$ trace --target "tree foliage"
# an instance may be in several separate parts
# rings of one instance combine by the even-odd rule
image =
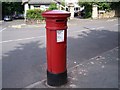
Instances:
[[[80,2],[78,3],[80,6],[84,6],[85,7],[84,11],[85,13],[84,18],[88,18],[92,16],[92,3],[88,2]]]
[[[48,9],[49,10],[54,10],[58,9],[56,4],[55,3],[51,3]]]
[[[65,2],[61,2],[61,5],[65,7]]]
[[[100,10],[110,11],[111,9],[110,5],[111,7],[111,3],[109,2],[101,2],[97,3],[99,11]]]
[[[22,3],[20,2],[2,2],[2,11],[3,15],[11,15],[15,13],[15,12],[19,13],[23,13],[24,8],[23,7]]]
[[[120,12],[120,1],[118,2],[112,2],[111,5],[111,9],[116,9],[114,10],[119,9]]]
[[[84,12],[85,10],[85,18],[87,18],[91,17],[92,13],[92,5],[94,4],[98,5],[98,9],[101,10],[109,11],[113,9],[117,9],[117,11],[120,7],[120,2],[80,2],[80,0],[78,4],[81,6],[84,6],[85,8]]]
[[[44,19],[41,14],[42,14],[43,11],[39,9],[32,9],[27,11],[27,16],[26,14],[27,19],[42,20],[44,20]]]

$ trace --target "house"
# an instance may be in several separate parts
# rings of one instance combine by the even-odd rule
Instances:
[[[38,9],[38,8],[42,10],[45,10],[50,7],[48,6],[54,1],[52,0],[22,0],[22,2],[24,6],[24,17],[26,17],[27,10],[32,9]]]
[[[71,16],[74,17],[74,14],[78,13],[77,14],[80,12],[80,8],[81,8],[78,4],[78,0],[22,0],[24,7],[24,17],[26,17],[27,10],[32,9],[36,9],[47,10],[52,2],[56,3],[57,7],[58,5],[59,10],[63,9],[67,11],[68,8],[68,11],[72,13]],[[69,7],[70,2],[71,3],[73,4],[73,8]],[[65,7],[63,6],[62,6],[61,2],[64,2],[65,3]]]
[[[49,8],[50,4],[54,2],[55,3],[58,5],[60,5],[62,3],[60,2],[64,0],[22,0],[22,4],[24,5],[24,17],[26,17],[27,10],[32,9],[36,9],[47,10]]]
[[[66,7],[69,3],[74,3],[72,4],[77,5],[79,0],[65,0]]]
[[[69,11],[71,14],[71,18],[74,18],[74,16],[78,16],[80,14],[81,8],[83,11],[83,7],[80,7],[78,4],[79,0],[65,0],[66,11]]]

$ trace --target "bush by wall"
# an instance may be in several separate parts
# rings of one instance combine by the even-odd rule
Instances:
[[[84,18],[90,18],[92,15],[92,5],[90,4],[85,4],[85,14]]]
[[[90,18],[92,15],[92,3],[90,2],[80,2],[80,0],[78,4],[81,6],[84,6],[85,7],[84,11],[84,15],[83,18]]]
[[[40,21],[44,20],[44,19],[41,14],[42,14],[43,11],[39,9],[30,9],[32,10],[28,10],[27,13],[26,18],[29,19],[38,20],[42,20]]]

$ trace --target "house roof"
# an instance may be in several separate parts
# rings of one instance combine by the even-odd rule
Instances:
[[[30,4],[49,4],[53,2],[59,3],[65,0],[22,0],[23,3],[28,2]]]
[[[49,4],[53,2],[53,0],[29,0],[28,3],[31,4]]]
[[[0,0],[0,2],[22,2],[22,0]]]

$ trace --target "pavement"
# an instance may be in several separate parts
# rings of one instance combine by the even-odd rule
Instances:
[[[68,70],[68,83],[65,85],[60,86],[56,87],[51,86],[47,85],[46,79],[44,79],[35,83],[32,84],[24,88],[118,88],[118,59],[119,61],[118,54],[118,47],[117,47],[113,49],[103,53],[82,63],[75,66],[69,69]]]
[[[112,19],[102,19],[98,20],[88,19],[73,19],[68,21],[68,25],[67,46],[67,59],[68,77],[69,81],[67,85],[63,87],[67,87],[76,88],[78,87],[80,88],[99,87],[104,87],[117,88],[117,80],[118,82],[117,76],[118,66],[116,65],[117,57],[117,50],[114,48],[118,47],[118,26],[120,26],[119,21],[116,17]],[[22,88],[35,86],[36,87],[51,87],[46,84],[46,35],[45,24],[39,25],[27,25],[21,20],[14,20],[16,21],[8,22],[3,22],[2,25],[2,29],[0,29],[0,34],[2,38],[1,42],[0,40],[0,45],[2,45],[2,48],[0,48],[0,58],[2,58],[2,87],[5,88]],[[104,56],[106,62],[108,61],[108,62],[108,63],[104,65],[104,63],[101,58],[100,62],[101,66],[94,57],[102,58],[99,56]],[[111,50],[115,52],[108,57],[110,57],[109,61],[108,60],[106,56],[107,54],[105,53],[111,53]],[[75,76],[71,71],[75,71]],[[81,79],[77,82],[76,79]],[[81,66],[82,63],[85,67]],[[88,67],[86,67],[87,65],[88,63]],[[98,80],[100,81],[98,84]],[[101,65],[103,64],[104,66]],[[110,70],[108,69],[111,68]],[[110,79],[107,78],[109,77]],[[104,83],[105,85],[102,84]]]

